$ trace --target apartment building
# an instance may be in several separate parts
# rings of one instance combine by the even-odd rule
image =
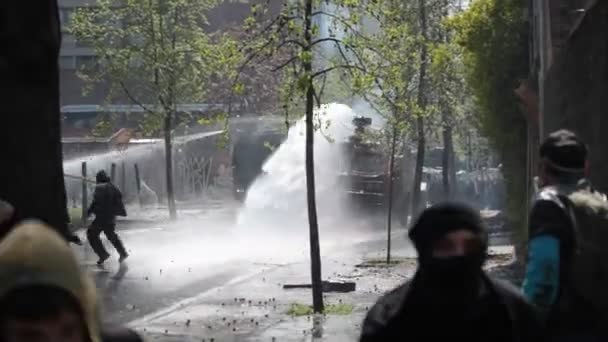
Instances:
[[[97,89],[87,96],[83,95],[82,90],[83,86],[82,81],[76,76],[76,71],[84,65],[96,64],[96,58],[94,50],[90,47],[80,43],[70,34],[68,30],[74,11],[80,7],[95,5],[95,0],[58,0],[60,18],[62,25],[62,46],[59,61],[61,73],[61,105],[98,104],[102,104],[105,99],[107,89]],[[209,30],[215,30],[242,23],[250,14],[251,4],[259,1],[251,0],[225,0],[208,14]],[[277,1],[276,9],[278,10],[281,1]]]
[[[60,98],[62,106],[66,105],[85,104],[94,104],[101,103],[106,96],[100,91],[94,92],[87,96],[83,95],[83,83],[77,76],[76,71],[84,65],[90,65],[95,63],[96,59],[94,51],[91,47],[80,44],[69,32],[68,29],[74,12],[78,7],[94,5],[94,0],[58,0],[60,21],[62,25],[62,44],[59,57],[60,77]]]
[[[77,72],[84,66],[95,65],[97,61],[94,49],[79,42],[70,34],[68,29],[75,11],[80,7],[89,6],[95,6],[95,0],[58,0],[60,18],[62,25],[62,45],[59,58],[60,74],[60,98],[64,119],[64,134],[71,135],[81,135],[90,130],[91,122],[97,115],[97,109],[102,105],[112,105],[119,106],[132,104],[126,99],[114,99],[112,104],[106,103],[109,86],[102,84],[84,93],[85,84],[78,76]],[[209,25],[208,29],[212,31],[234,27],[241,24],[250,14],[252,4],[264,0],[225,0],[207,14]],[[282,1],[272,1],[271,11],[279,13]]]

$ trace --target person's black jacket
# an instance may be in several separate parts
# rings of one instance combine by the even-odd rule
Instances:
[[[96,185],[93,200],[88,210],[88,215],[95,214],[95,221],[99,223],[107,223],[114,224],[116,216],[126,216],[126,212],[120,191],[111,183],[107,182],[108,183],[100,183]]]
[[[360,342],[391,341],[408,341],[429,340],[433,336],[444,334],[449,335],[450,331],[440,330],[446,326],[439,319],[430,319],[424,322],[414,316],[412,320],[403,319],[402,313],[411,288],[411,282],[395,289],[381,298],[370,310],[363,324]],[[511,326],[511,338],[512,342],[535,341],[544,341],[544,335],[539,318],[532,306],[528,304],[516,288],[504,282],[487,277],[483,280],[488,288],[505,307]],[[429,331],[428,339],[420,336],[425,335],[424,331]],[[480,330],[488,327],[478,326]]]

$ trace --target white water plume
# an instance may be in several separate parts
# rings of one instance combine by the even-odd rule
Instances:
[[[245,202],[238,218],[238,225],[259,230],[282,228],[287,234],[307,225],[307,207],[305,165],[305,122],[303,117],[289,130],[287,139],[272,155],[263,166],[263,174],[258,177],[249,188]],[[356,113],[347,105],[331,103],[323,106],[315,112],[315,123],[318,127],[314,135],[316,195],[320,224],[329,226],[344,225],[344,219],[348,217],[345,191],[339,180],[339,174],[346,159],[340,145],[353,135],[355,128],[352,120],[359,115],[369,116],[371,113]],[[381,127],[383,121],[373,117],[373,127]]]

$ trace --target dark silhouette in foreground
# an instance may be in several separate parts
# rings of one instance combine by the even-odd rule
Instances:
[[[106,330],[99,325],[96,290],[92,280],[82,272],[74,254],[62,237],[49,227],[37,221],[29,221],[16,226],[0,244],[0,328],[0,341],[90,342],[116,342],[143,341],[138,335],[130,330],[119,328]]]
[[[32,3],[16,1],[0,1],[1,33],[0,40],[0,83],[0,102],[2,106],[1,114],[6,120],[0,127],[0,151],[3,163],[0,173],[0,198],[14,206],[14,211],[10,219],[0,223],[0,238],[8,233],[15,223],[28,218],[36,218],[47,223],[68,241],[77,242],[78,240],[68,227],[69,219],[63,173],[62,158],[59,88],[59,73],[58,60],[61,43],[61,28],[56,0]]]
[[[409,235],[419,253],[419,267],[412,281],[399,287],[381,298],[368,314],[364,322],[360,341],[433,341],[437,340],[464,341],[542,341],[542,333],[539,321],[534,310],[514,288],[497,280],[492,279],[484,273],[482,266],[486,257],[488,240],[486,230],[478,213],[470,208],[459,204],[446,203],[436,205],[424,211],[410,231]]]

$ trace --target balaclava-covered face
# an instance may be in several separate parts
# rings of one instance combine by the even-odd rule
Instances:
[[[480,215],[474,210],[464,205],[455,203],[442,203],[434,206],[424,211],[410,231],[409,236],[414,243],[419,255],[419,267],[417,275],[417,280],[423,291],[431,293],[433,297],[446,299],[452,302],[469,300],[479,292],[479,287],[481,283],[482,267],[487,251],[487,236]],[[433,253],[440,243],[470,245],[465,252],[438,256]]]

